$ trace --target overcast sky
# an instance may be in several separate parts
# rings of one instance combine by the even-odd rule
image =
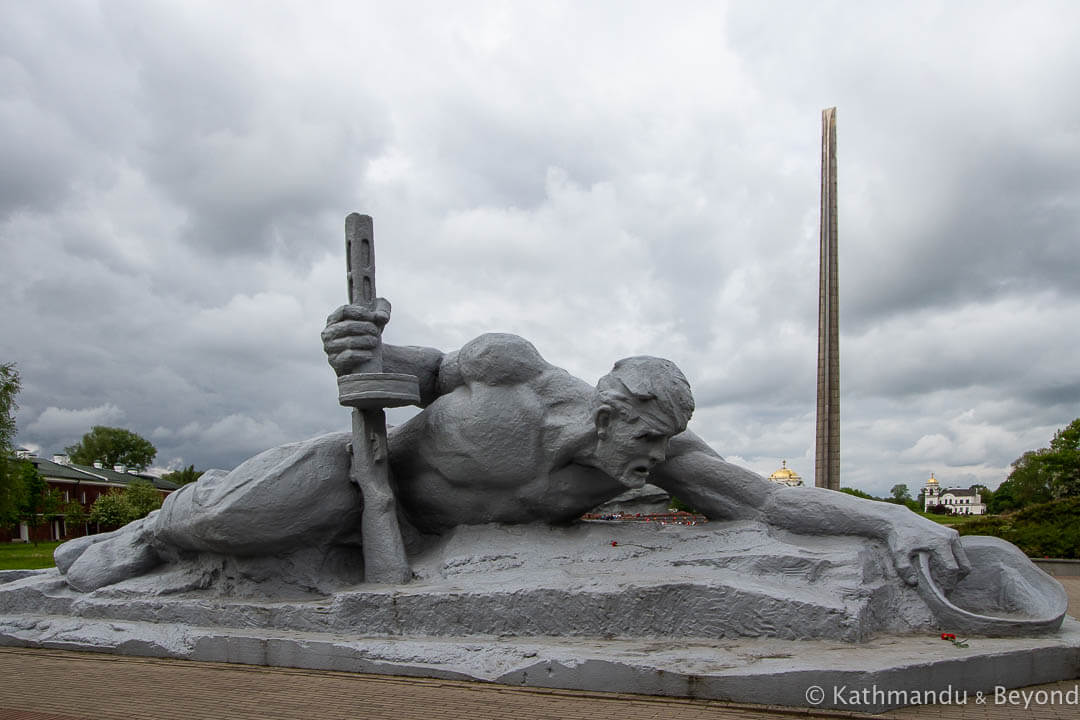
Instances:
[[[593,383],[620,357],[647,353],[672,358],[689,378],[699,405],[690,427],[727,457],[768,475],[784,461],[813,483],[821,109],[838,106],[842,483],[881,495],[900,482],[917,491],[932,470],[946,486],[999,485],[1011,461],[1080,415],[1080,92],[1080,3],[567,2],[519,3],[0,1],[0,361],[17,363],[22,376],[17,442],[48,456],[98,424],[126,427],[149,438],[159,450],[156,466],[230,467],[270,446],[349,427],[318,337],[328,312],[345,301],[344,215],[354,210],[374,216],[380,293],[395,306],[386,341],[453,349],[484,331],[514,332],[531,340],[548,360]]]

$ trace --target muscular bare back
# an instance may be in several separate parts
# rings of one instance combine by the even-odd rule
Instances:
[[[443,383],[445,392],[413,419],[390,433],[391,457],[398,495],[410,519],[424,529],[434,530],[460,524],[465,517],[468,523],[550,521],[570,521],[597,504],[622,492],[626,488],[600,471],[574,462],[574,457],[588,441],[592,427],[590,400],[593,388],[546,362],[531,344],[516,335],[488,334],[469,342],[442,369],[452,380]]]

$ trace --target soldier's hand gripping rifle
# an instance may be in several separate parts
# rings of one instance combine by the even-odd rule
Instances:
[[[366,582],[387,583],[403,583],[412,578],[397,517],[397,505],[389,475],[389,456],[384,408],[420,403],[418,381],[413,375],[383,372],[381,332],[379,327],[369,358],[338,378],[339,404],[353,408],[351,478],[359,487],[363,496],[362,535]],[[376,297],[373,222],[370,216],[353,213],[346,218],[346,247],[349,302],[363,309],[363,315],[375,317],[380,308]]]

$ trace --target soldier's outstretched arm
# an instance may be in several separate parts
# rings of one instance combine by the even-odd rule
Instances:
[[[651,481],[692,506],[710,518],[719,520],[742,519],[757,520],[774,527],[798,533],[826,535],[852,534],[883,541],[887,544],[898,573],[909,585],[918,582],[914,563],[916,553],[929,552],[936,575],[944,587],[950,588],[971,569],[956,531],[920,517],[901,505],[860,499],[844,493],[813,487],[790,487],[774,483],[751,471],[727,462],[691,431],[671,438],[666,461],[652,469]]]

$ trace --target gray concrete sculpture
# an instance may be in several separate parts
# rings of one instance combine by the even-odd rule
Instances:
[[[866,501],[824,489],[782,487],[725,460],[685,426],[695,407],[689,383],[673,362],[647,355],[622,359],[593,387],[548,363],[528,341],[510,334],[486,334],[453,351],[384,345],[380,337],[392,310],[387,300],[375,299],[370,224],[350,215],[350,258],[364,229],[365,251],[349,266],[365,286],[330,315],[322,337],[328,360],[340,379],[342,399],[365,413],[351,435],[333,435],[270,450],[228,472],[214,471],[171,495],[159,512],[115,532],[71,541],[56,550],[56,563],[71,588],[86,593],[153,572],[164,578],[155,593],[203,587],[224,575],[325,593],[361,583],[408,581],[410,566],[466,526],[571,525],[588,510],[648,481],[687,502],[714,520],[754,522],[776,539],[777,556],[790,557],[784,537],[862,537],[866,552],[842,561],[855,565],[835,592],[876,599],[854,633],[840,625],[814,636],[858,639],[876,628],[898,629],[896,618],[907,618],[909,629],[934,616],[948,617],[952,631],[1013,634],[1057,628],[1065,612],[1061,587],[1006,549],[980,546],[976,585],[962,585],[973,569],[957,533],[896,505]],[[391,404],[397,389],[423,411],[383,436],[369,409]],[[998,618],[971,588],[985,588],[988,567],[1018,579]],[[871,591],[892,577],[916,592]],[[949,599],[953,592],[978,607],[958,608]],[[168,568],[200,568],[178,581]],[[788,617],[759,624],[763,627],[798,625]],[[884,555],[889,566],[866,571]]]
[[[943,584],[950,588],[969,567],[956,533],[895,505],[866,502],[838,493],[780,487],[725,461],[685,427],[694,406],[689,384],[673,362],[652,357],[624,358],[594,388],[546,362],[529,342],[512,335],[488,333],[452,353],[414,347],[381,347],[384,367],[419,378],[423,411],[389,433],[389,453],[396,494],[404,518],[422,534],[440,534],[456,526],[490,523],[570,523],[595,506],[649,480],[715,519],[758,519],[775,528],[807,534],[856,534],[886,542],[901,575],[912,584],[917,576],[911,558],[927,551]],[[348,474],[349,455],[343,443],[324,439],[270,451],[226,474],[215,473],[171,495],[158,515],[104,538],[96,536],[58,548],[57,559],[72,586],[86,592],[143,571],[181,552],[210,552],[245,556],[278,554],[296,548],[355,544],[363,502]],[[339,374],[350,374],[355,363],[368,360],[391,310],[384,300],[375,311],[348,304],[331,314],[324,338],[330,361]]]

